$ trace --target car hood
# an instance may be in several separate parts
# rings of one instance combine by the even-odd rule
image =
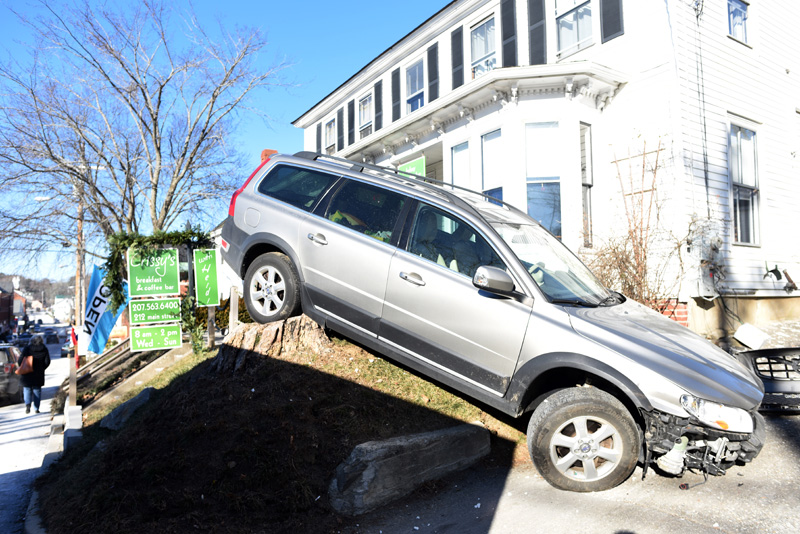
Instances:
[[[636,361],[669,380],[679,387],[699,397],[715,402],[748,410],[755,409],[761,402],[764,391],[762,383],[753,373],[734,358],[710,342],[672,320],[634,301],[628,300],[624,303],[609,307],[587,308],[567,307],[573,329],[579,334]]]

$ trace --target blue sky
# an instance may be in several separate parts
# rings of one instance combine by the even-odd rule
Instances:
[[[445,6],[451,0],[406,0],[400,4],[360,0],[345,2],[306,0],[291,2],[280,1],[228,0],[221,2],[201,0],[193,2],[200,20],[209,31],[215,29],[218,19],[227,29],[239,26],[260,27],[266,34],[269,44],[261,57],[265,67],[283,61],[292,65],[281,73],[290,87],[274,87],[249,103],[271,117],[267,125],[260,118],[243,120],[235,142],[250,158],[248,168],[242,170],[242,182],[259,162],[261,149],[269,148],[290,154],[302,150],[302,131],[294,127],[291,123],[377,56]],[[26,40],[27,36],[7,10],[10,5],[16,10],[27,11],[29,0],[0,0],[0,57],[19,50],[16,40]],[[64,278],[74,273],[74,249],[42,260],[34,272],[25,276]],[[0,272],[12,273],[19,270],[17,266],[7,264],[0,256]],[[184,0],[175,0],[172,5],[179,7],[187,5]]]

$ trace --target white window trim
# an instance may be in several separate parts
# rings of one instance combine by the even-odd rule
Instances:
[[[758,125],[748,120],[730,120],[728,124],[728,175],[729,197],[730,234],[732,245],[746,247],[760,247],[760,209],[761,199],[760,170],[758,152],[758,144],[759,134]],[[730,134],[733,127],[753,132],[755,140],[754,150],[755,186],[739,183],[734,183],[731,156]],[[736,216],[734,192],[737,187],[752,190],[755,194],[752,210],[752,241],[741,241],[736,238]]]
[[[426,70],[427,66],[427,62],[425,56],[421,56],[407,64],[403,70],[405,82],[400,93],[404,96],[405,109],[406,115],[413,113],[410,108],[409,100],[413,97],[422,94],[422,105],[418,109],[427,106],[427,74]],[[409,70],[418,64],[421,64],[422,68],[422,86],[420,90],[412,94],[409,94],[409,79],[408,81]]]
[[[323,147],[326,152],[332,147],[334,152],[336,151],[337,134],[336,125],[336,117],[325,122],[325,142]],[[332,132],[332,142],[329,142],[328,135],[329,132]],[[332,125],[331,129],[328,127]]]
[[[468,45],[470,56],[470,80],[476,79],[474,71],[476,61],[487,59],[491,57],[495,57],[495,66],[498,58],[498,52],[502,47],[499,42],[501,31],[498,22],[498,18],[494,12],[484,16],[477,22],[469,26],[469,31],[467,36],[468,40]],[[477,58],[472,57],[472,32],[489,21],[494,19],[494,48],[492,53],[476,59]]]
[[[727,33],[728,37],[744,45],[749,46],[750,38],[748,30],[748,20],[751,13],[751,6],[749,1],[745,0],[740,0],[745,6],[745,14],[743,26],[744,32],[744,39],[734,35],[731,31],[730,18],[730,12],[729,8],[730,4],[730,0],[726,0],[725,6]]]
[[[374,122],[375,110],[375,101],[373,93],[369,92],[358,99],[358,129],[359,133],[360,133],[367,128],[372,126]],[[369,120],[362,123],[361,108],[361,104],[365,99],[370,99],[369,114]]]
[[[597,30],[595,27],[599,20],[599,16],[596,16],[594,7],[593,0],[587,0],[582,2],[576,0],[574,5],[560,13],[557,12],[554,20],[555,25],[554,29],[556,49],[556,58],[562,59],[591,47],[594,43]],[[560,43],[559,40],[560,35],[558,23],[561,18],[575,11],[589,4],[591,11],[591,35],[563,50],[559,50]]]

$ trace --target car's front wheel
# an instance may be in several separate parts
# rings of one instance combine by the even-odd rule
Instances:
[[[296,270],[290,259],[282,253],[273,252],[261,255],[251,264],[247,270],[244,281],[244,298],[247,309],[252,319],[261,324],[282,320],[296,314],[299,309],[300,302],[299,291],[299,278]]]
[[[636,425],[629,412],[621,402],[610,394],[592,387],[576,387],[560,390],[551,395],[536,408],[529,423],[527,440],[530,454],[536,468],[546,481],[556,488],[579,492],[602,491],[616,486],[626,480],[632,473],[637,463],[640,444]]]

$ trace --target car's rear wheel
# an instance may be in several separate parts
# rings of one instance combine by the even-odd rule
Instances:
[[[247,270],[244,281],[244,298],[247,309],[253,320],[261,324],[282,320],[297,314],[300,307],[299,286],[299,278],[296,270],[290,259],[282,253],[273,252],[261,255],[251,264]]]
[[[626,407],[612,395],[592,387],[578,387],[560,390],[550,396],[536,408],[529,423],[527,440],[530,454],[536,468],[546,481],[556,488],[579,492],[602,491],[616,486],[626,480],[632,473],[638,460],[639,440],[636,425]]]

